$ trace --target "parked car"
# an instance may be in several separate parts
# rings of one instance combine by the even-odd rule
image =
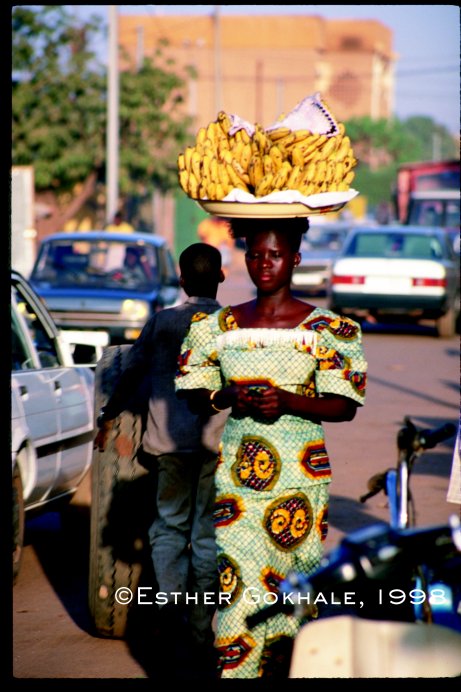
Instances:
[[[301,263],[293,269],[292,286],[293,291],[304,294],[321,295],[326,293],[330,280],[333,262],[341,249],[346,236],[353,224],[343,222],[327,222],[321,225],[311,225],[304,237],[301,244]]]
[[[11,276],[11,438],[13,533],[13,577],[16,578],[20,568],[26,512],[66,506],[77,490],[91,463],[93,447],[94,415],[94,370],[89,366],[76,366],[73,359],[70,339],[62,337],[41,300],[35,293],[25,278],[13,270]]]
[[[156,311],[176,304],[180,296],[179,280],[174,259],[164,238],[151,234],[137,233],[111,233],[104,231],[81,232],[53,234],[43,239],[30,278],[32,285],[46,303],[55,322],[60,328],[99,330],[107,332],[110,344],[132,343],[138,336],[147,319]]]
[[[376,318],[402,316],[407,320],[434,319],[440,337],[450,337],[454,335],[459,317],[460,282],[459,269],[459,258],[455,253],[450,238],[445,229],[434,227],[398,225],[397,226],[363,227],[356,228],[348,235],[343,248],[333,266],[328,302],[330,309],[343,314],[351,313],[357,315],[369,313]]]

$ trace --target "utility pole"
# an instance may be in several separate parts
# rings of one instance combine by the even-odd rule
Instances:
[[[109,6],[109,43],[108,66],[108,83],[106,153],[106,222],[110,224],[118,207],[119,185],[119,79],[118,52],[118,6]]]
[[[215,112],[218,113],[222,107],[222,99],[221,86],[222,82],[221,67],[221,36],[220,13],[220,6],[216,4],[214,14],[214,42],[215,64]]]

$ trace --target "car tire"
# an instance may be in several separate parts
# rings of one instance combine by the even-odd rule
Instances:
[[[19,467],[15,465],[12,476],[12,555],[13,577],[13,584],[16,583],[21,567],[24,543],[25,521],[25,513],[22,480]]]
[[[154,474],[148,472],[136,461],[136,453],[140,444],[144,422],[142,408],[147,405],[145,393],[133,396],[133,403],[115,419],[105,451],[94,450],[91,472],[90,548],[89,563],[89,609],[97,635],[109,638],[125,638],[127,631],[130,613],[136,600],[136,593],[144,568],[149,572],[150,552],[148,528],[153,518],[155,504],[154,483]],[[107,401],[125,366],[130,344],[107,347],[95,370],[95,410],[96,414]]]
[[[450,338],[454,336],[456,332],[456,317],[455,310],[452,305],[445,314],[440,317],[436,320],[436,327],[439,338]]]

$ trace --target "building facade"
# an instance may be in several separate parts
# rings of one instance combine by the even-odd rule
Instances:
[[[392,31],[376,20],[331,20],[316,16],[220,16],[218,11],[212,16],[147,16],[119,15],[119,44],[129,57],[120,61],[121,70],[140,63],[142,56],[153,56],[160,45],[165,57],[173,58],[178,72],[187,75],[187,69],[192,68],[197,78],[186,77],[188,85],[187,112],[193,117],[197,128],[215,119],[220,109],[267,127],[281,115],[290,111],[306,96],[319,91],[333,114],[340,122],[355,117],[368,116],[374,119],[391,117],[393,110],[394,72],[395,56],[392,49]]]

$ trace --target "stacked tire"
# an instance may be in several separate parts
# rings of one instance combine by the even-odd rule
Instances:
[[[89,608],[96,633],[100,636],[111,638],[122,638],[126,636],[130,613],[136,601],[136,594],[143,572],[150,570],[150,550],[148,531],[155,512],[155,483],[154,474],[149,472],[138,463],[136,456],[141,440],[147,408],[147,393],[141,389],[133,393],[132,400],[127,407],[115,420],[105,451],[93,450],[91,489],[89,579]],[[105,405],[125,367],[130,344],[107,347],[95,369],[95,415]]]

